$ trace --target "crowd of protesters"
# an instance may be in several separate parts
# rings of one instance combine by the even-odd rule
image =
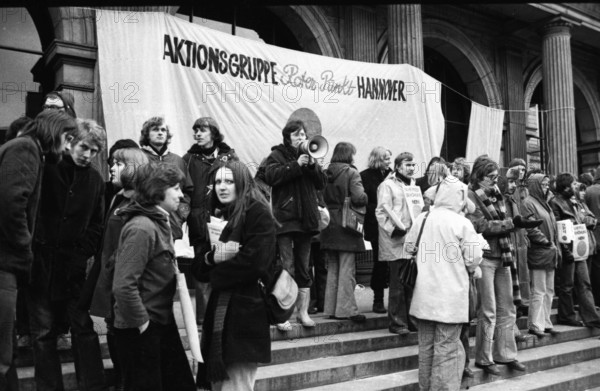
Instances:
[[[419,352],[419,386],[421,390],[457,390],[463,377],[473,377],[469,359],[470,321],[476,320],[475,365],[490,375],[500,375],[499,364],[521,372],[527,369],[517,359],[517,343],[524,339],[515,323],[518,316],[528,316],[528,332],[540,339],[556,333],[550,316],[555,290],[558,295],[558,324],[600,328],[600,255],[596,247],[600,240],[596,217],[600,212],[600,175],[560,173],[556,178],[538,170],[528,170],[524,159],[514,159],[506,169],[484,154],[471,163],[460,157],[449,163],[439,156],[431,159],[422,177],[415,178],[419,168],[411,152],[394,153],[381,146],[371,150],[367,169],[360,173],[355,166],[356,147],[349,142],[338,142],[327,165],[300,147],[308,138],[304,122],[292,120],[283,126],[282,143],[271,148],[254,177],[225,140],[217,121],[211,117],[199,117],[191,126],[195,142],[182,158],[168,149],[174,134],[163,117],[152,117],[141,125],[139,144],[129,139],[117,141],[108,151],[109,181],[105,183],[92,161],[106,149],[106,131],[93,120],[77,119],[71,94],[54,92],[46,97],[42,112],[33,119],[21,118],[12,123],[0,151],[0,318],[0,390],[19,390],[15,361],[18,346],[32,346],[37,390],[64,390],[59,352],[68,333],[80,390],[107,390],[100,344],[91,316],[103,317],[116,390],[194,390],[198,387],[217,390],[253,390],[258,364],[271,361],[269,321],[261,286],[270,284],[277,264],[289,271],[298,285],[295,322],[308,329],[317,325],[310,316],[322,311],[328,318],[363,323],[368,318],[359,312],[355,296],[357,254],[365,251],[365,241],[371,242],[373,313],[387,313],[389,331],[400,336],[418,330]],[[194,251],[191,272],[195,280],[196,316],[205,363],[199,364],[195,381],[179,335],[173,309],[178,269],[174,242],[186,235]],[[572,244],[559,238],[557,224],[568,221],[588,229],[589,256],[582,258]],[[208,226],[213,219],[225,222],[219,242],[239,245],[231,255],[211,241]],[[364,233],[348,229],[345,219],[349,209],[364,214]],[[419,270],[414,286],[402,284],[401,276],[413,257]],[[293,330],[290,320],[276,326],[283,333]],[[422,201],[422,209],[415,211],[414,191]],[[384,290],[389,289],[386,309]]]

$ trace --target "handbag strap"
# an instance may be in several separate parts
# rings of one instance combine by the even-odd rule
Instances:
[[[421,236],[423,232],[424,226],[430,212],[428,211],[426,214],[419,231],[418,238],[417,236],[415,247],[416,248],[418,249],[420,242]]]

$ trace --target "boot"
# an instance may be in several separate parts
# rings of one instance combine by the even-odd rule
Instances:
[[[300,288],[298,294],[298,298],[296,304],[297,310],[298,312],[297,321],[302,324],[302,326],[309,328],[315,327],[315,323],[309,316],[307,312],[310,299],[310,288]]]

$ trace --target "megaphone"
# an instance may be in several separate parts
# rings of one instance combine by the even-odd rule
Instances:
[[[298,150],[299,154],[307,154],[313,158],[317,159],[325,157],[328,151],[328,144],[327,140],[323,137],[319,135],[315,135],[309,139],[302,141],[298,146]]]

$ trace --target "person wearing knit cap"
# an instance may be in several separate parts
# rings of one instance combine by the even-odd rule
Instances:
[[[309,271],[309,263],[311,243],[311,238],[319,232],[320,214],[318,208],[318,198],[317,191],[325,189],[327,177],[319,163],[307,154],[299,152],[298,147],[302,141],[306,140],[306,125],[301,121],[289,121],[282,130],[283,143],[271,148],[271,152],[267,159],[265,171],[265,182],[272,187],[272,199],[273,213],[280,225],[277,229],[277,240],[281,258],[285,269],[291,272],[298,286],[299,290],[296,306],[298,310],[298,319],[303,327],[315,327],[315,322],[308,316],[308,309],[310,298],[310,288],[312,281]],[[290,322],[277,325],[280,330],[287,331],[291,330]]]
[[[484,250],[484,255],[481,267],[483,276],[478,282],[478,290],[480,302],[476,336],[476,366],[482,368],[487,374],[499,375],[500,372],[495,363],[505,364],[514,370],[525,371],[525,366],[516,360],[517,348],[513,332],[516,319],[516,312],[513,303],[512,284],[510,270],[515,261],[513,257],[513,245],[510,234],[514,231],[515,227],[524,228],[535,226],[540,223],[526,221],[519,215],[512,218],[508,215],[504,197],[497,186],[499,174],[497,163],[488,157],[480,156],[474,163],[470,182],[469,197],[476,207],[474,213],[466,215],[473,224],[477,232],[482,234],[489,244],[489,249]]]
[[[212,189],[209,185],[219,163],[230,160],[238,160],[235,150],[224,142],[224,137],[216,120],[207,116],[196,119],[192,127],[193,135],[195,142],[183,157],[184,162],[192,182],[194,190],[191,194],[190,206],[191,210],[187,219],[189,231],[188,235],[190,244],[194,249],[194,261],[191,265],[194,271],[199,264],[198,260],[202,261],[206,252],[210,251],[210,242],[206,226],[210,219],[209,205],[212,194]],[[196,322],[198,326],[203,325],[206,308],[210,294],[210,286],[208,281],[199,281],[194,281],[196,296]]]
[[[74,98],[72,94],[68,92],[64,91],[52,91],[46,95],[44,99],[44,103],[42,107],[43,110],[56,110],[63,111],[70,115],[71,117],[75,118],[77,117],[76,113],[74,109]]]

